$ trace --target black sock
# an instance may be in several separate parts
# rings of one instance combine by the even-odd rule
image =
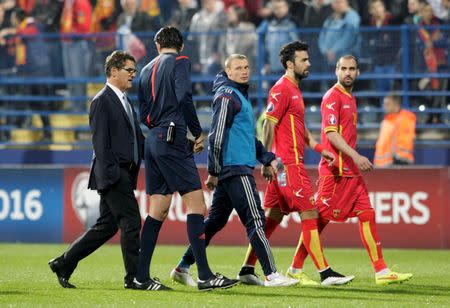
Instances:
[[[157,220],[149,216],[147,216],[142,230],[140,242],[140,249],[138,265],[138,270],[136,278],[139,282],[144,282],[148,281],[150,277],[149,272],[150,265],[152,257],[162,223],[162,221]]]
[[[206,255],[205,237],[204,230],[205,230],[204,223],[204,219],[202,215],[198,214],[188,214],[187,217],[187,230],[189,239],[191,246],[192,251],[194,255],[197,266],[198,272],[198,276],[200,280],[206,280],[210,278],[213,274],[210,269],[208,263]]]
[[[343,277],[345,276],[341,274],[336,272],[329,267],[329,268],[326,269],[320,272],[321,281],[323,281],[329,277]]]
[[[240,270],[239,274],[238,274],[239,276],[253,274],[254,276],[255,272],[255,268],[250,266],[243,266]]]
[[[226,223],[227,222],[217,221],[219,222],[210,220],[212,219],[207,219],[203,222],[205,222],[204,227],[205,231],[205,247],[207,247],[208,246],[210,241],[214,235],[222,229]],[[183,268],[187,268],[195,263],[194,253],[193,255],[192,247],[189,245],[179,264],[179,266]]]

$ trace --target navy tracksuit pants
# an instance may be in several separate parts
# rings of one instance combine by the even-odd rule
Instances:
[[[221,180],[215,190],[213,196],[212,204],[205,222],[205,237],[206,245],[208,245],[213,236],[225,226],[234,208],[246,229],[247,236],[261,264],[263,271],[266,276],[276,271],[274,259],[267,239],[264,232],[265,224],[265,217],[257,190],[255,181],[253,175],[237,175]],[[183,258],[186,263],[192,264],[195,262],[191,247],[189,246]]]

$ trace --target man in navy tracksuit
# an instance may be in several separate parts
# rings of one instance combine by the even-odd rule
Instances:
[[[206,209],[199,176],[194,160],[192,150],[188,149],[188,141],[186,137],[188,126],[195,139],[193,151],[198,152],[203,149],[203,141],[202,132],[192,100],[190,76],[190,61],[188,57],[178,55],[183,47],[183,39],[179,30],[173,27],[164,27],[155,36],[155,41],[159,56],[146,65],[142,71],[140,77],[138,96],[139,100],[141,121],[148,126],[150,130],[145,145],[146,186],[147,192],[150,196],[150,210],[143,227],[141,237],[138,272],[134,281],[134,288],[142,290],[166,290],[170,289],[157,280],[150,278],[149,271],[151,260],[161,226],[167,215],[171,202],[173,193],[178,191],[188,209],[187,222],[188,236],[197,265],[199,277],[198,286],[199,290],[209,290],[215,288],[228,288],[238,283],[237,280],[229,279],[219,274],[213,274],[208,264],[205,251],[204,216]]]
[[[297,280],[282,276],[277,272],[269,243],[264,233],[264,226],[265,220],[253,174],[253,170],[258,160],[266,166],[272,166],[274,171],[277,163],[273,153],[267,152],[259,140],[255,138],[254,118],[252,106],[248,99],[249,66],[247,57],[243,55],[233,54],[225,61],[225,72],[219,73],[214,83],[213,118],[209,135],[208,171],[209,175],[205,185],[210,189],[215,189],[212,204],[208,217],[205,222],[205,239],[207,245],[215,234],[224,227],[233,209],[237,211],[241,221],[246,228],[248,238],[255,251],[262,266],[266,279],[263,285],[270,286],[285,286],[295,284]],[[176,281],[188,285],[195,285],[188,271],[190,265],[195,262],[191,245],[186,252],[179,264],[171,273],[171,277]]]

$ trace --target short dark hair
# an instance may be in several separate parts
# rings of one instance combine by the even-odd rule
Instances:
[[[280,60],[282,64],[285,69],[287,68],[287,61],[295,62],[295,52],[298,51],[308,51],[309,47],[307,43],[302,41],[294,41],[287,44],[282,47],[279,53]]]
[[[159,30],[156,34],[154,38],[155,43],[159,44],[161,48],[174,48],[179,52],[181,51],[183,44],[183,37],[181,33],[177,28],[172,26],[167,26],[169,27],[164,27]]]
[[[120,50],[116,50],[111,53],[111,54],[107,56],[104,67],[106,76],[110,77],[111,73],[111,69],[114,68],[120,69],[124,67],[127,60],[129,60],[135,63],[136,63],[135,59],[132,55],[125,51]]]
[[[351,59],[354,60],[356,64],[356,68],[359,69],[359,64],[358,59],[353,55],[349,54],[347,55],[341,56],[336,63],[336,68],[339,68],[340,67],[340,63],[341,59],[345,59],[347,60]]]

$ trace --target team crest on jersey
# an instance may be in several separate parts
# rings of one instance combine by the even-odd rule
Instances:
[[[333,217],[336,219],[338,219],[341,211],[340,209],[334,209],[333,212]]]
[[[266,112],[269,113],[273,111],[274,109],[275,108],[273,103],[271,102],[269,102],[269,104],[267,106]]]
[[[331,103],[327,103],[325,104],[326,108],[331,110],[335,111],[334,106],[336,103],[337,102],[333,102]]]
[[[328,121],[330,125],[335,125],[337,121],[335,116],[334,114],[330,114],[328,118]]]

